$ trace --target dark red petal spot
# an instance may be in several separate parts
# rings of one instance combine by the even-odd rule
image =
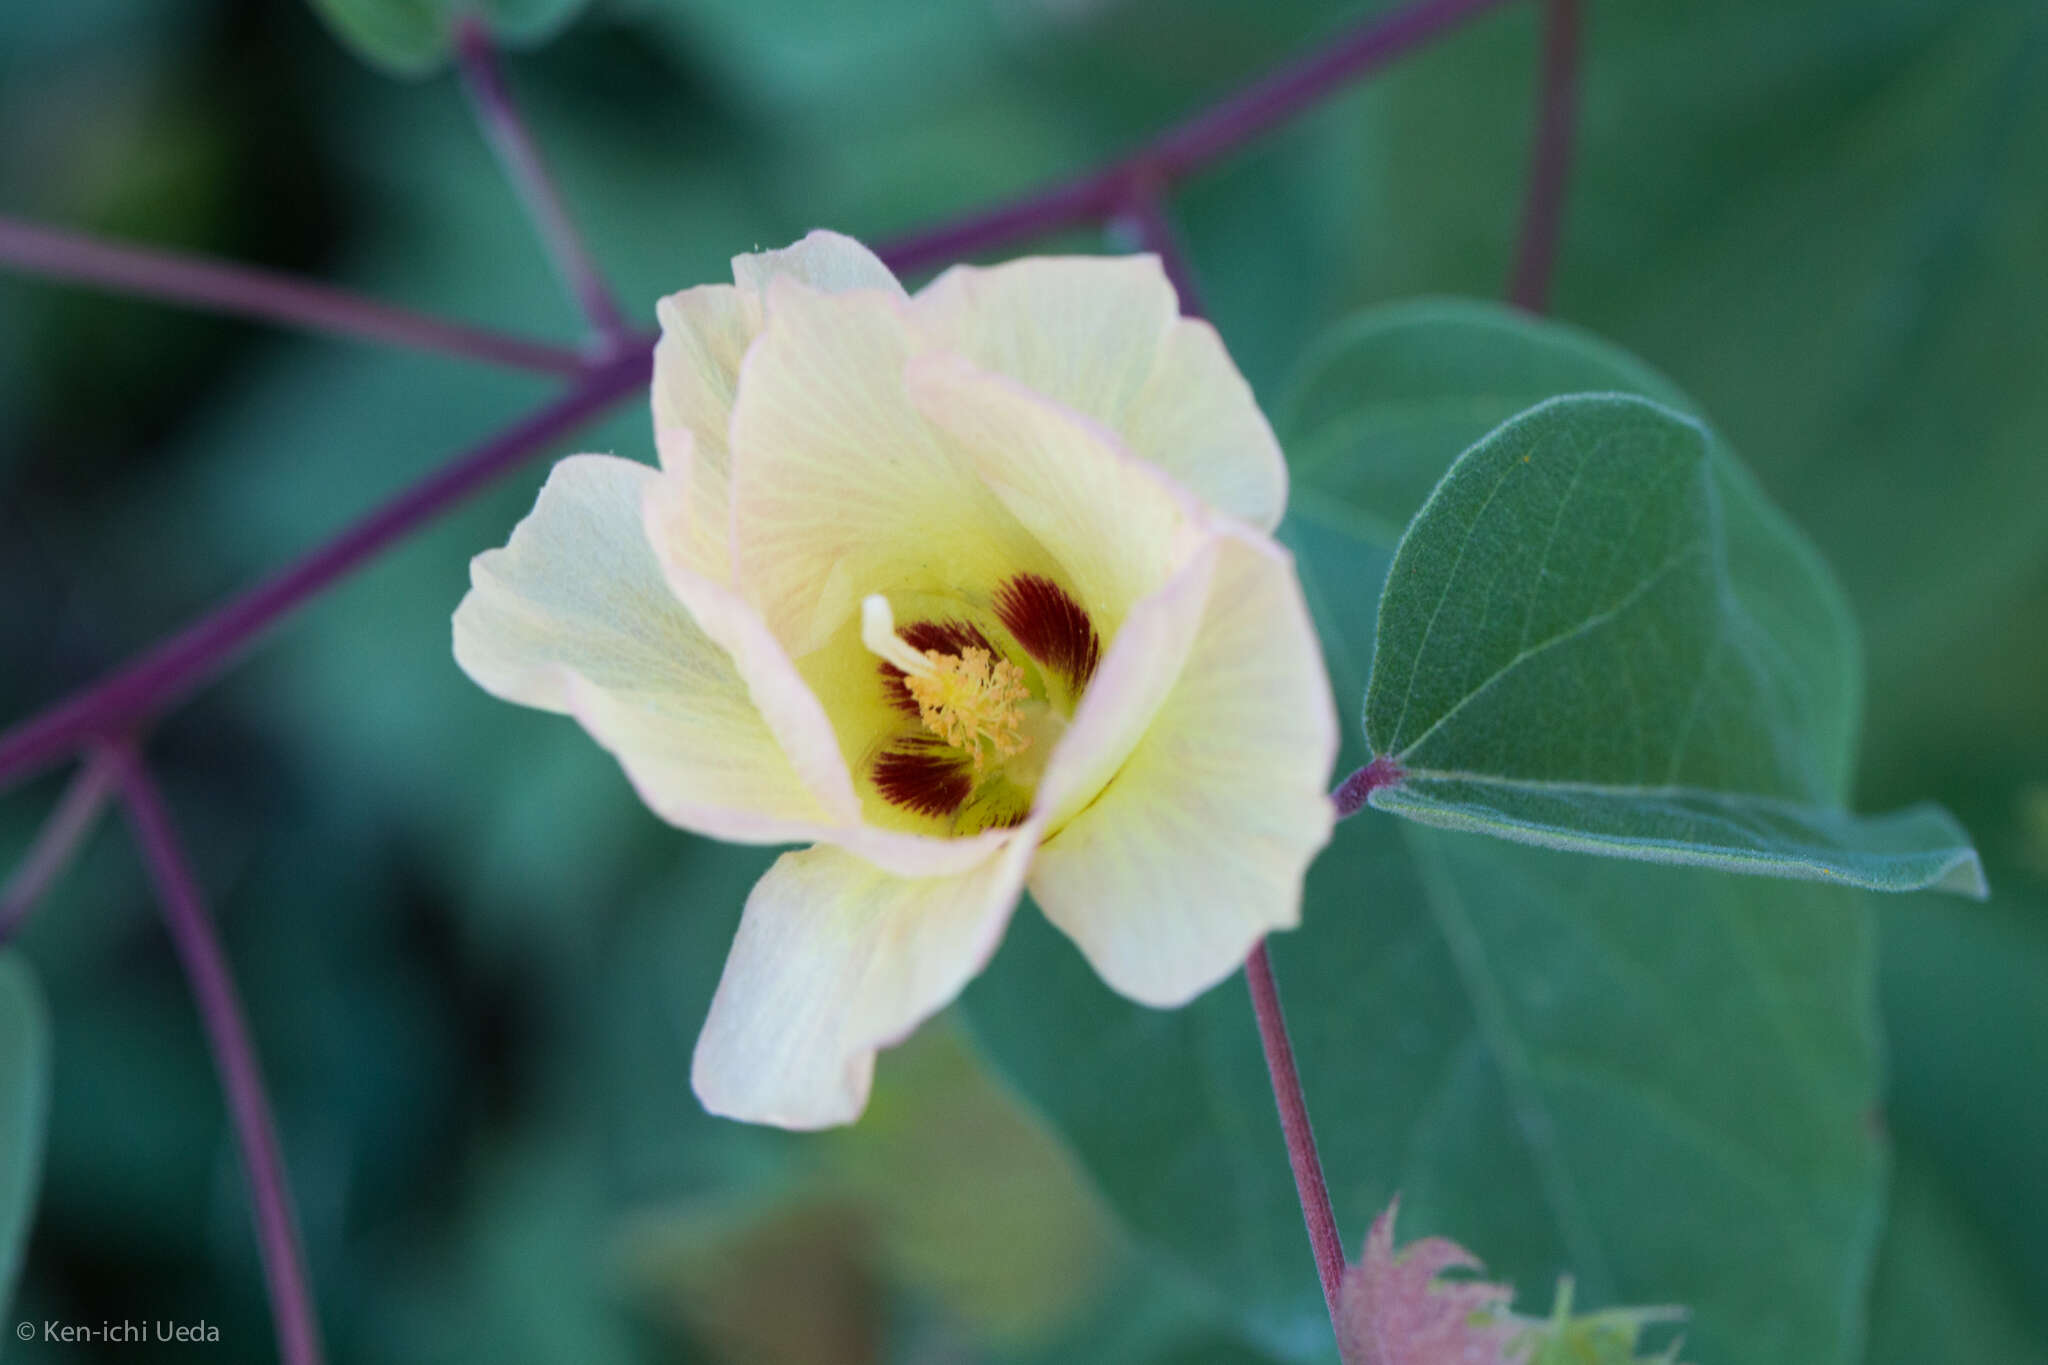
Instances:
[[[1083,689],[1099,663],[1100,640],[1085,609],[1064,589],[1045,575],[1023,574],[1010,578],[996,594],[995,606],[998,616],[1023,649],[1042,666],[1062,676],[1075,692]]]
[[[996,651],[979,629],[970,623],[956,620],[942,622],[926,620],[912,623],[899,631],[900,636],[915,649],[959,656],[966,648],[979,648],[998,658]],[[882,661],[878,666],[886,698],[891,706],[910,717],[920,715],[920,708],[903,683],[903,672],[891,664]]]
[[[1021,826],[1029,816],[1029,805],[1015,805],[989,814],[987,827],[1014,828]]]
[[[973,792],[973,774],[968,761],[948,746],[916,737],[903,740],[877,757],[872,771],[879,792],[894,805],[921,814],[940,817],[952,816]]]
[[[958,620],[941,622],[925,620],[912,623],[900,631],[902,638],[914,648],[921,651],[932,651],[959,656],[966,648],[979,648],[994,655],[994,648],[979,629],[971,623]]]

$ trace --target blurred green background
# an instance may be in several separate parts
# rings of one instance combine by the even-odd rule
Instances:
[[[316,603],[160,730],[152,751],[224,928],[269,1076],[336,1361],[1248,1362],[1328,1359],[1311,1264],[1296,1219],[1241,987],[1229,982],[1184,1017],[1121,1010],[1029,911],[967,1007],[884,1060],[870,1116],[850,1131],[799,1139],[706,1118],[687,1088],[688,1056],[747,888],[770,854],[720,849],[657,824],[604,755],[565,722],[490,702],[452,665],[447,629],[471,553],[502,541],[545,473],[541,459]],[[2048,175],[2048,11],[2035,0],[1600,0],[1588,11],[1582,115],[1554,312],[1629,348],[1691,391],[1841,575],[1865,631],[1869,683],[1858,804],[1947,803],[1984,848],[1994,900],[1828,901],[1769,944],[1815,1074],[1784,1093],[1827,1112],[1839,1139],[1711,1228],[1669,1216],[1712,1199],[1732,1134],[1765,1146],[1800,1123],[1765,1101],[1651,1157],[1623,1122],[1536,1133],[1509,1103],[1536,1176],[1447,1112],[1502,1079],[1500,1051],[1400,1070],[1475,1028],[1395,873],[1366,901],[1336,879],[1385,856],[1374,813],[1341,830],[1303,931],[1342,952],[1276,945],[1350,1243],[1398,1185],[1404,1232],[1465,1239],[1541,1311],[1559,1270],[1581,1274],[1581,1301],[1689,1301],[1700,1365],[2048,1361]],[[725,276],[727,257],[826,224],[874,242],[1100,160],[1378,6],[1286,0],[600,0],[558,37],[509,59],[513,82],[597,255],[643,322],[660,293]],[[91,678],[548,395],[545,381],[0,277],[0,720],[13,721]],[[76,0],[0,6],[0,213],[301,272],[428,310],[568,340],[576,323],[449,75],[398,81],[362,65],[293,0]],[[109,820],[20,940],[50,1002],[55,1074],[44,1183],[14,1317],[210,1321],[219,1361],[274,1358],[240,1177],[204,1044],[124,829]],[[1176,205],[1213,317],[1269,405],[1316,335],[1362,306],[1421,293],[1498,296],[1508,271],[1525,175],[1538,27],[1533,6],[1511,5],[1188,184]],[[1717,897],[1771,925],[1776,891],[1517,852],[1513,867],[1473,869],[1510,944],[1520,896],[1562,916],[1598,912],[1668,957],[1662,1007],[1686,1021],[1737,1009],[1667,901]],[[1645,1062],[1704,1088],[1771,1094],[1769,1043]],[[17,859],[61,787],[55,774],[0,797],[0,864]],[[1525,1187],[1558,1172],[1617,1186],[1561,1236]],[[1589,969],[1537,942],[1516,949],[1518,988],[1571,995]],[[652,458],[644,408],[631,403],[578,446]],[[1370,611],[1383,562],[1356,564],[1337,612]],[[93,1360],[94,1348],[14,1344],[9,1360]],[[1783,1233],[1796,1206],[1828,1235]],[[1332,653],[1348,715],[1360,685]]]

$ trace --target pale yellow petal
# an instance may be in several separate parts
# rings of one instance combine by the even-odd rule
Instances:
[[[454,615],[455,659],[480,686],[506,700],[576,716],[602,746],[616,755],[652,810],[673,823],[728,839],[781,843],[821,821],[826,813],[787,760],[726,652],[707,636],[671,592],[641,527],[641,499],[658,474],[644,465],[589,454],[560,461],[507,545],[474,558],[471,589]]]
[[[912,315],[936,348],[962,355],[1112,429],[1141,458],[1150,461],[1217,509],[1268,530],[1278,522],[1286,497],[1286,470],[1277,441],[1212,326],[1180,317],[1175,295],[1156,257],[1034,257],[991,267],[955,266],[918,293]]]
[[[1154,462],[1217,509],[1268,533],[1280,523],[1287,499],[1288,479],[1284,455],[1249,386],[1229,356],[1216,330],[1207,321],[1180,319],[1168,333],[1151,380],[1121,426],[1123,437],[1137,454]]]
[[[1042,395],[1118,430],[1150,383],[1165,338],[1179,316],[1174,292],[1155,256],[1031,257],[987,267],[957,265],[918,292],[912,314],[937,348],[961,355],[981,367],[1009,376]]]
[[[764,324],[767,285],[784,274],[826,293],[865,288],[903,293],[893,276],[864,246],[839,234],[817,230],[790,247],[733,259],[734,285],[702,285],[661,299],[657,308],[662,333],[656,348],[652,400],[657,444],[664,469],[680,468],[674,449],[685,437],[693,442],[691,521],[678,550],[696,571],[725,582],[729,577],[729,424],[742,358]]]
[[[1029,826],[1008,833],[979,864],[949,876],[907,878],[888,873],[841,849],[826,846],[783,855],[753,890],[693,1058],[692,1084],[705,1108],[727,1117],[805,1130],[851,1122],[867,1103],[876,1052],[897,1042],[955,997],[993,953],[1021,890],[1037,830]]]
[[[766,301],[773,279],[790,277],[821,293],[837,293],[858,290],[878,290],[901,297],[905,294],[893,273],[873,252],[855,239],[830,230],[816,229],[789,247],[737,256],[733,261],[735,284]]]
[[[699,487],[690,476],[687,448],[678,451],[683,466],[645,484],[641,512],[644,539],[652,548],[658,572],[701,630],[726,652],[759,716],[763,718],[791,766],[815,795],[831,826],[858,824],[859,804],[838,738],[823,706],[796,670],[781,642],[768,630],[758,612],[725,583],[696,570],[687,557],[691,524],[690,498]]]
[[[1212,536],[1160,590],[1137,602],[1114,637],[1040,780],[1033,805],[1055,833],[1078,812],[1089,806],[1129,760],[1178,682],[1207,610],[1220,547]]]
[[[1160,1006],[1180,1005],[1233,971],[1262,935],[1298,923],[1302,875],[1331,832],[1334,815],[1327,791],[1338,740],[1335,712],[1315,635],[1286,552],[1250,532],[1230,532],[1223,538],[1201,623],[1175,685],[1120,771],[1096,800],[1046,842],[1033,867],[1029,888],[1050,919],[1073,938],[1108,984],[1139,1002]]]
[[[663,469],[674,472],[688,468],[694,485],[689,502],[693,517],[676,549],[696,570],[724,581],[729,578],[729,497],[730,463],[727,431],[740,362],[762,323],[759,301],[750,293],[725,284],[690,289],[660,300],[657,309],[662,331],[655,352],[652,403],[657,447]]]
[[[1043,552],[910,402],[902,375],[916,343],[900,300],[877,290],[824,295],[784,276],[769,284],[770,321],[747,355],[732,423],[736,583],[793,655],[801,659],[858,616],[860,600],[871,593],[898,594],[994,583],[1010,573],[1041,568]]]
[[[928,418],[947,433],[959,452],[1020,525],[1054,558],[1082,605],[1105,633],[1116,630],[1136,600],[1158,589],[1201,540],[1203,509],[1151,466],[1127,453],[1107,429],[1002,375],[983,370],[957,356],[933,355],[912,360],[905,374],[913,399]]]
[[[753,292],[723,284],[699,286],[662,298],[656,306],[662,334],[657,344],[651,394],[655,430],[679,428],[695,435],[701,452],[723,460],[726,433],[741,360],[762,325],[762,307]]]

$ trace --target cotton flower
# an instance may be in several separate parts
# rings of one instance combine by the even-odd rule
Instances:
[[[577,718],[661,819],[723,840],[809,846],[783,855],[753,889],[693,1060],[693,1087],[714,1113],[802,1129],[851,1121],[866,1103],[875,1056],[952,999],[990,957],[1024,889],[1114,989],[1151,1006],[1180,1005],[1231,972],[1262,935],[1297,923],[1303,869],[1329,836],[1335,710],[1291,560],[1269,537],[1285,503],[1285,470],[1274,438],[1212,328],[1183,318],[1156,259],[1037,259],[948,272],[913,296],[859,243],[819,231],[790,248],[736,258],[733,284],[691,288],[662,301],[652,400],[660,468],[595,454],[562,460],[506,546],[478,556],[453,628],[456,660],[489,693]]]

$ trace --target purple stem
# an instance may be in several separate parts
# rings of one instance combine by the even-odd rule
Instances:
[[[648,351],[631,350],[593,368],[568,354],[423,319],[310,285],[169,255],[110,246],[0,220],[0,258],[53,276],[115,284],[240,312],[456,350],[585,376],[583,384],[561,401],[448,465],[268,582],[231,601],[100,682],[0,734],[0,786],[82,744],[119,734],[214,672],[264,627],[368,558],[648,377]],[[1095,174],[885,249],[885,257],[901,272],[1073,222],[1105,217],[1128,203],[1133,188],[1160,194],[1166,177],[1237,145],[1358,75],[1502,0],[1423,0],[1400,11],[1367,21],[1331,49],[1283,69],[1222,106],[1171,131],[1148,152]],[[471,24],[457,35],[478,109],[572,275],[591,286],[586,303],[598,319],[617,316],[588,261],[504,91],[486,34]]]
[[[1508,0],[1419,0],[1400,9],[1370,17],[1330,44],[1286,66],[1173,129],[1155,144],[1150,158],[1170,180],[1178,178],[1224,156],[1317,103],[1329,93],[1434,40],[1464,21],[1502,5]]]
[[[617,350],[633,342],[633,331],[588,250],[508,89],[488,27],[472,14],[459,20],[455,32],[456,55],[463,83],[482,129],[540,234],[562,280],[608,350]]]
[[[105,757],[96,754],[78,770],[42,827],[23,862],[0,891],[0,945],[12,939],[36,905],[68,865],[94,827],[114,784],[114,775]]]
[[[969,215],[877,247],[877,255],[899,275],[908,275],[976,254],[1067,228],[1096,223],[1113,214],[1125,194],[1129,167],[1119,163],[1090,174],[1050,185],[1012,202]]]
[[[1300,1082],[1279,993],[1264,941],[1247,956],[1244,971],[1269,1071],[1286,1147],[1317,1269],[1333,1328],[1337,1325],[1340,1288],[1345,1265],[1344,1252]]]
[[[0,216],[0,265],[43,278],[103,287],[299,328],[461,356],[507,367],[573,377],[584,369],[584,360],[571,350],[443,320],[274,272],[220,263],[173,251],[122,245]]]
[[[1355,815],[1366,806],[1372,791],[1398,784],[1406,776],[1405,772],[1391,756],[1381,755],[1346,777],[1331,794],[1338,820]]]
[[[1509,289],[1509,301],[1533,313],[1547,312],[1559,242],[1571,156],[1577,100],[1580,21],[1579,0],[1546,0],[1538,114],[1521,233]]]
[[[272,578],[228,602],[97,683],[0,735],[0,786],[95,739],[115,740],[223,667],[266,627],[394,542],[520,462],[650,381],[652,344],[644,343],[591,370],[573,391],[489,439],[390,500]]]
[[[1151,186],[1155,194],[1309,108],[1344,85],[1433,40],[1472,17],[1506,4],[1509,0],[1418,0],[1398,10],[1368,17],[1327,46],[1287,64],[1230,97],[1170,129],[1134,153],[1089,174],[1057,182],[1006,204],[882,246],[878,254],[899,273],[907,274],[1062,229],[1104,219],[1127,205],[1134,186]]]
[[[225,955],[159,791],[132,742],[124,740],[107,750],[122,790],[141,853],[160,900],[168,931],[185,970],[214,1058],[244,1166],[283,1365],[319,1365],[323,1353],[288,1184],[262,1074]]]

